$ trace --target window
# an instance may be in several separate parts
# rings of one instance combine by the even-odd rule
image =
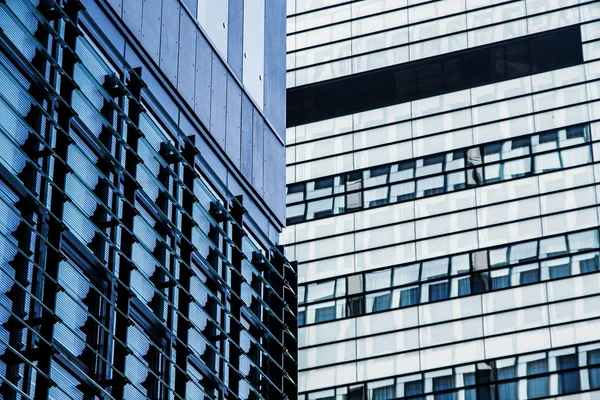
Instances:
[[[599,262],[600,257],[597,253],[593,253],[590,258],[583,259],[579,261],[579,265],[581,273],[586,273],[595,272],[599,270],[600,268],[600,260]]]
[[[588,376],[589,374],[589,384],[591,389],[600,389],[600,349],[596,350],[590,351],[587,354],[587,363],[589,367]]]
[[[580,390],[579,372],[576,368],[578,367],[578,354],[570,354],[568,355],[560,356],[556,358],[557,368],[559,372],[558,393],[563,394],[573,393]]]
[[[555,262],[548,266],[548,270],[550,279],[556,279],[572,275],[571,274],[571,264],[568,259],[563,259],[555,260]],[[556,261],[560,262],[563,261],[567,261],[564,263],[556,263]],[[541,265],[545,266],[546,262]]]
[[[382,294],[380,293],[366,295],[366,299],[367,307],[367,312],[374,312],[386,310],[390,309],[392,305],[391,303],[392,297],[392,293],[388,291],[388,292]]]
[[[492,271],[492,290],[496,290],[509,287],[510,285],[510,276],[509,271],[510,270],[506,269],[505,270],[497,271]]]
[[[548,372],[548,366],[547,359],[543,359],[529,362],[526,365],[528,378],[527,379],[527,395],[529,399],[544,397],[549,395],[549,378],[547,375],[543,376],[539,376],[540,374],[544,374]]]
[[[539,282],[540,278],[540,272],[538,268],[533,268],[535,269],[531,269],[520,272],[519,277],[519,284],[522,285],[538,282]]]
[[[391,400],[396,398],[394,380],[387,380],[383,382],[374,383],[368,385],[368,400]]]
[[[328,306],[330,307],[325,307],[319,308],[315,310],[315,322],[322,322],[329,321],[335,319],[335,306]]]
[[[508,381],[517,378],[517,369],[515,365],[503,367],[497,369],[498,377],[498,390],[499,400],[512,400],[518,398],[518,382],[513,380],[514,381]]]
[[[465,373],[463,376],[463,385],[467,387],[476,385],[476,379],[475,374],[476,373],[473,372],[469,373]],[[465,393],[464,398],[466,400],[478,400],[477,397],[477,389],[475,388],[467,388],[469,389],[465,389]]]
[[[444,281],[442,282],[429,284],[428,287],[429,301],[434,301],[446,299],[449,297],[449,281]]]
[[[423,383],[420,379],[416,381],[406,382],[404,385],[404,393],[405,397],[413,396],[423,394]],[[411,400],[421,400],[424,398],[422,397],[411,397]]]
[[[419,286],[400,290],[400,307],[406,307],[418,304],[419,300]]]
[[[433,378],[433,382],[434,400],[455,400],[457,397],[455,392],[446,393],[436,393],[434,392],[446,391],[450,390],[454,388],[454,377],[451,375],[447,376]]]

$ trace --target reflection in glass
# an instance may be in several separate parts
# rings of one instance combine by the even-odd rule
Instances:
[[[527,379],[527,397],[530,399],[544,397],[549,395],[549,376],[544,376],[532,377]],[[548,373],[548,365],[547,360],[545,357],[544,359],[533,361],[527,363],[527,376]]]
[[[568,355],[560,356],[556,358],[557,366],[557,371],[566,371],[564,372],[559,372],[559,379],[558,394],[566,394],[576,392],[580,390],[579,375],[579,371],[575,369],[578,365],[577,354],[570,354]]]
[[[411,396],[416,395],[423,394],[423,383],[420,379],[416,381],[406,382],[404,385],[404,392],[405,396]],[[422,397],[416,397],[411,399],[412,400],[421,400],[424,398]]]
[[[433,388],[434,392],[449,390],[454,388],[454,378],[451,374],[450,376],[436,377],[432,379],[433,383]],[[451,392],[449,393],[442,393],[434,394],[434,400],[456,400],[456,392]]]
[[[600,389],[600,349],[596,350],[590,351],[588,353],[587,362],[588,366],[590,366],[588,374],[589,376],[589,383],[591,389]]]
[[[497,369],[498,377],[498,390],[499,400],[512,400],[518,398],[518,381],[502,382],[513,379],[517,377],[517,368],[515,365],[511,365]]]

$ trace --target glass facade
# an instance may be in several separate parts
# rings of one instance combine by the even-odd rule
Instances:
[[[268,178],[267,169],[284,171],[277,152],[284,149],[265,111],[246,97],[250,118],[249,137],[260,138],[261,153],[248,165],[255,173],[244,177],[240,167],[241,147],[219,146],[219,133],[211,129],[222,123],[230,141],[248,134],[245,126],[228,123],[226,114],[237,105],[241,121],[242,94],[238,85],[215,102],[226,100],[223,115],[215,114],[206,126],[178,87],[162,79],[152,56],[149,45],[129,36],[136,27],[128,4],[102,1],[5,0],[0,2],[0,313],[0,399],[90,399],[297,399],[297,266],[286,259],[277,239],[283,220],[273,208],[277,190],[253,191],[252,177]],[[182,39],[195,43],[200,30]],[[196,71],[179,70],[178,79]],[[189,1],[176,9],[189,11]],[[267,42],[261,54],[271,53]]]
[[[298,261],[299,399],[373,400],[382,399],[463,400],[534,399],[593,399],[600,396],[597,376],[600,339],[600,128],[600,6],[599,1],[509,0],[287,0],[287,224],[283,236],[288,256]]]

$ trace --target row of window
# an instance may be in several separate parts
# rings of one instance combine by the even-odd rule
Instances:
[[[398,9],[391,7],[384,13],[364,18],[352,12],[353,21],[337,23],[323,27],[310,26],[320,23],[319,18],[310,18],[310,14],[288,19],[288,27],[295,31],[288,35],[288,69],[302,67],[323,61],[335,60],[346,55],[352,55],[416,41],[434,38],[462,31],[482,28],[497,22],[523,18],[548,10],[530,5],[526,7],[525,0],[482,10],[461,10],[462,1],[450,0],[442,3],[441,9],[435,10],[441,18],[432,21],[423,21],[423,17],[431,17],[431,13],[423,15],[423,8],[431,8],[432,4],[425,7]],[[347,5],[331,16],[336,19],[350,19],[350,5]],[[452,15],[458,12],[466,12],[459,15]],[[337,10],[329,8],[328,13]],[[319,60],[319,55],[327,58]],[[420,14],[422,18],[414,18]]]
[[[405,399],[461,400],[494,399],[500,400],[533,399],[600,389],[600,344],[595,343],[577,347],[561,349],[515,357],[493,360],[435,371],[415,374],[326,390],[300,395],[300,400],[382,400]]]
[[[434,260],[365,273],[299,286],[299,322],[300,326],[409,306],[523,285],[582,274],[600,271],[600,245],[598,229],[584,231],[502,246]]]
[[[573,127],[501,141],[465,149],[377,167],[290,185],[287,189],[287,225],[358,210],[451,192],[469,187],[485,185],[588,163],[592,160],[591,146],[583,144],[591,141],[589,125],[579,125]]]

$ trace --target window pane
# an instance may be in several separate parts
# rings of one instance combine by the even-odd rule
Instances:
[[[367,291],[371,291],[381,289],[389,288],[391,283],[391,272],[393,272],[389,269],[378,272],[369,273],[365,274],[365,285]]]
[[[549,376],[537,376],[539,377],[527,378],[527,394],[528,398],[535,398],[544,397],[549,395]],[[548,373],[547,359],[541,359],[543,360],[538,360],[527,363],[527,376]]]
[[[397,286],[419,281],[419,264],[415,264],[396,268],[394,270],[393,285]]]
[[[387,310],[391,308],[392,293],[388,291],[382,294],[383,293],[370,294],[366,296],[367,312],[375,312],[380,311]]]
[[[435,301],[449,298],[449,286],[450,286],[448,281],[444,281],[439,283],[433,283],[428,285],[428,293],[429,301]],[[427,301],[424,298],[423,301]]]
[[[579,371],[575,369],[578,367],[577,354],[568,355],[557,357],[557,371],[570,370],[572,371],[563,372],[559,373],[559,394],[563,394],[576,392],[580,390]]]
[[[587,363],[589,367],[589,373],[590,388],[595,389],[600,389],[600,349],[598,350],[588,351],[588,358]]]
[[[419,287],[411,287],[413,288],[402,289],[400,292],[400,307],[406,307],[418,304],[419,300]]]
[[[506,367],[498,368],[498,382],[499,380],[498,388],[499,400],[510,400],[518,398],[518,382],[515,381],[503,382],[512,379],[516,378],[517,374],[517,369],[515,365]]]
[[[420,380],[416,381],[406,382],[404,385],[404,392],[405,396],[409,396],[423,394],[423,381]],[[412,398],[415,400],[419,399],[419,400],[423,398],[421,397],[417,398]]]
[[[333,281],[328,281],[320,283],[308,285],[307,292],[308,290],[307,298],[307,302],[310,302],[320,300],[329,299],[334,297],[335,280],[331,280]]]
[[[453,376],[445,376],[433,378],[433,388],[434,392],[452,389],[454,388],[454,381]],[[452,400],[456,399],[456,393],[452,392],[453,393],[445,393],[435,394],[434,397],[435,400]]]

